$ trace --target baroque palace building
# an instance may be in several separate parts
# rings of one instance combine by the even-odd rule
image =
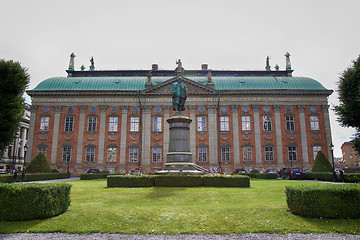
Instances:
[[[180,60],[175,70],[159,70],[157,64],[153,64],[151,70],[120,70],[108,71],[95,70],[93,58],[89,71],[84,71],[83,65],[80,71],[74,71],[74,62],[75,54],[71,54],[67,77],[55,77],[44,80],[35,88],[26,92],[32,97],[31,117],[29,136],[29,153],[27,157],[27,163],[41,151],[45,154],[52,167],[64,171],[69,166],[71,172],[78,174],[90,168],[106,169],[113,173],[122,173],[142,168],[149,172],[158,172],[166,162],[169,140],[169,127],[166,120],[174,113],[172,109],[171,87],[178,75],[182,76],[188,92],[185,112],[192,120],[190,127],[190,148],[194,163],[206,169],[217,168],[227,173],[240,168],[264,170],[270,168],[278,169],[292,166],[310,168],[318,151],[322,151],[331,159],[329,146],[332,141],[328,108],[328,97],[332,92],[313,79],[306,77],[293,77],[290,61],[290,54],[286,53],[286,70],[279,70],[278,64],[272,71],[267,57],[265,71],[245,71],[209,70],[207,64],[203,64],[199,70],[185,70]]]

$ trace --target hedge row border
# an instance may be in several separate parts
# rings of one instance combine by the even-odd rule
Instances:
[[[25,182],[34,181],[52,180],[55,179],[63,179],[68,178],[68,174],[66,173],[26,173],[25,176]],[[0,175],[0,183],[4,183],[21,182],[22,180],[22,175],[21,172],[15,180],[13,174],[4,174]]]

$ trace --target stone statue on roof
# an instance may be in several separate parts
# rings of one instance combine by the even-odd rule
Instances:
[[[180,114],[180,112],[185,110],[185,104],[187,96],[187,89],[185,84],[183,83],[182,82],[182,78],[180,75],[177,79],[177,82],[173,83],[172,88],[172,100],[173,98],[172,104],[172,108],[175,112],[175,116],[177,114]]]

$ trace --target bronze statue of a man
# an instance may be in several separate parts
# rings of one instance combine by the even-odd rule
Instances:
[[[187,90],[185,84],[182,83],[182,78],[180,75],[177,80],[177,82],[173,83],[172,88],[172,100],[173,98],[172,105],[172,109],[177,112],[174,114],[177,114],[185,110],[185,103],[187,96]]]

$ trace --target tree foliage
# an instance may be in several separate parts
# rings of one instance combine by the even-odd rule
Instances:
[[[26,68],[22,67],[19,62],[13,62],[12,60],[6,61],[4,59],[0,59],[0,148],[4,148],[6,146],[15,138],[19,125],[19,123],[22,119],[24,108],[24,100],[22,96],[25,90],[29,83],[30,77],[28,73]]]
[[[26,172],[33,173],[51,172],[50,164],[48,162],[44,153],[40,152],[30,163],[26,168]]]
[[[312,170],[312,172],[331,172],[333,171],[333,167],[332,166],[322,151],[319,151],[315,159],[314,164]]]
[[[339,100],[340,104],[334,108],[335,111],[338,117],[338,121],[345,127],[353,127],[356,129],[356,133],[354,141],[356,150],[359,154],[360,150],[360,55],[356,60],[352,62],[352,66],[348,68],[341,74],[340,79],[338,83],[338,88]]]

